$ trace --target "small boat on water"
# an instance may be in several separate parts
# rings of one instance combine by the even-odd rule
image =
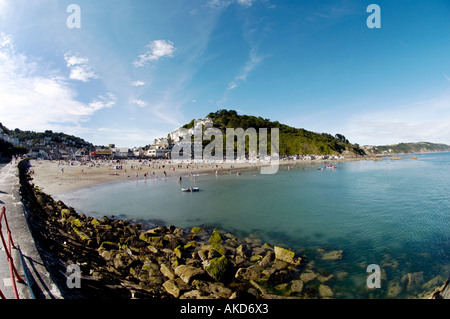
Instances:
[[[189,188],[182,188],[181,191],[184,192],[198,192],[200,190],[199,187],[191,187]]]

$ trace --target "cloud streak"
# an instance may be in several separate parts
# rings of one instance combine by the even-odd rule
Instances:
[[[143,67],[147,65],[152,62],[155,62],[164,57],[172,57],[176,49],[175,48],[173,42],[164,40],[156,40],[149,43],[146,47],[148,50],[143,54],[138,57],[133,63],[136,68]]]
[[[248,61],[247,61],[245,66],[243,67],[241,71],[228,86],[228,90],[232,90],[238,87],[238,86],[241,82],[245,82],[250,74],[264,59],[265,58],[259,55],[258,55],[255,48],[253,48],[250,52]]]

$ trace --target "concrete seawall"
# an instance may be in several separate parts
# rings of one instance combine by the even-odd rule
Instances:
[[[19,171],[17,166],[18,162],[11,162],[0,170],[0,207],[6,207],[6,214],[14,243],[19,247],[23,255],[24,265],[21,262],[18,249],[13,249],[13,254],[14,262],[19,273],[25,281],[24,271],[28,275],[30,287],[36,299],[62,299],[62,296],[58,288],[54,283],[42,260],[29,228],[26,216],[27,213],[21,199],[19,175]],[[8,300],[14,298],[8,264],[6,258],[6,253],[0,241],[0,289]],[[27,285],[18,283],[17,286],[20,299],[32,299],[32,295]],[[6,228],[4,223],[2,229],[4,237],[6,234]]]

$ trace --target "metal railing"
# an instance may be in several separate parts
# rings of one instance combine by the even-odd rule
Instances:
[[[19,274],[14,264],[14,261],[12,255],[12,248],[18,249],[14,244],[11,233],[8,223],[6,215],[6,208],[2,206],[0,213],[0,235],[2,242],[4,248],[6,253],[7,259],[9,263],[9,268],[13,291],[15,299],[20,299],[17,288],[16,281],[20,283],[25,283]],[[7,230],[7,242],[5,239],[2,228],[2,222],[4,218],[5,225]],[[6,298],[0,289],[0,298],[5,299]]]

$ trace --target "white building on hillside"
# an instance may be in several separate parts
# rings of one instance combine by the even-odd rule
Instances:
[[[176,143],[180,142],[182,139],[186,139],[188,136],[192,136],[196,134],[201,134],[203,129],[213,128],[213,122],[211,118],[208,117],[203,120],[195,120],[194,125],[194,127],[187,130],[183,128],[180,128],[169,135],[172,140],[175,144]]]

